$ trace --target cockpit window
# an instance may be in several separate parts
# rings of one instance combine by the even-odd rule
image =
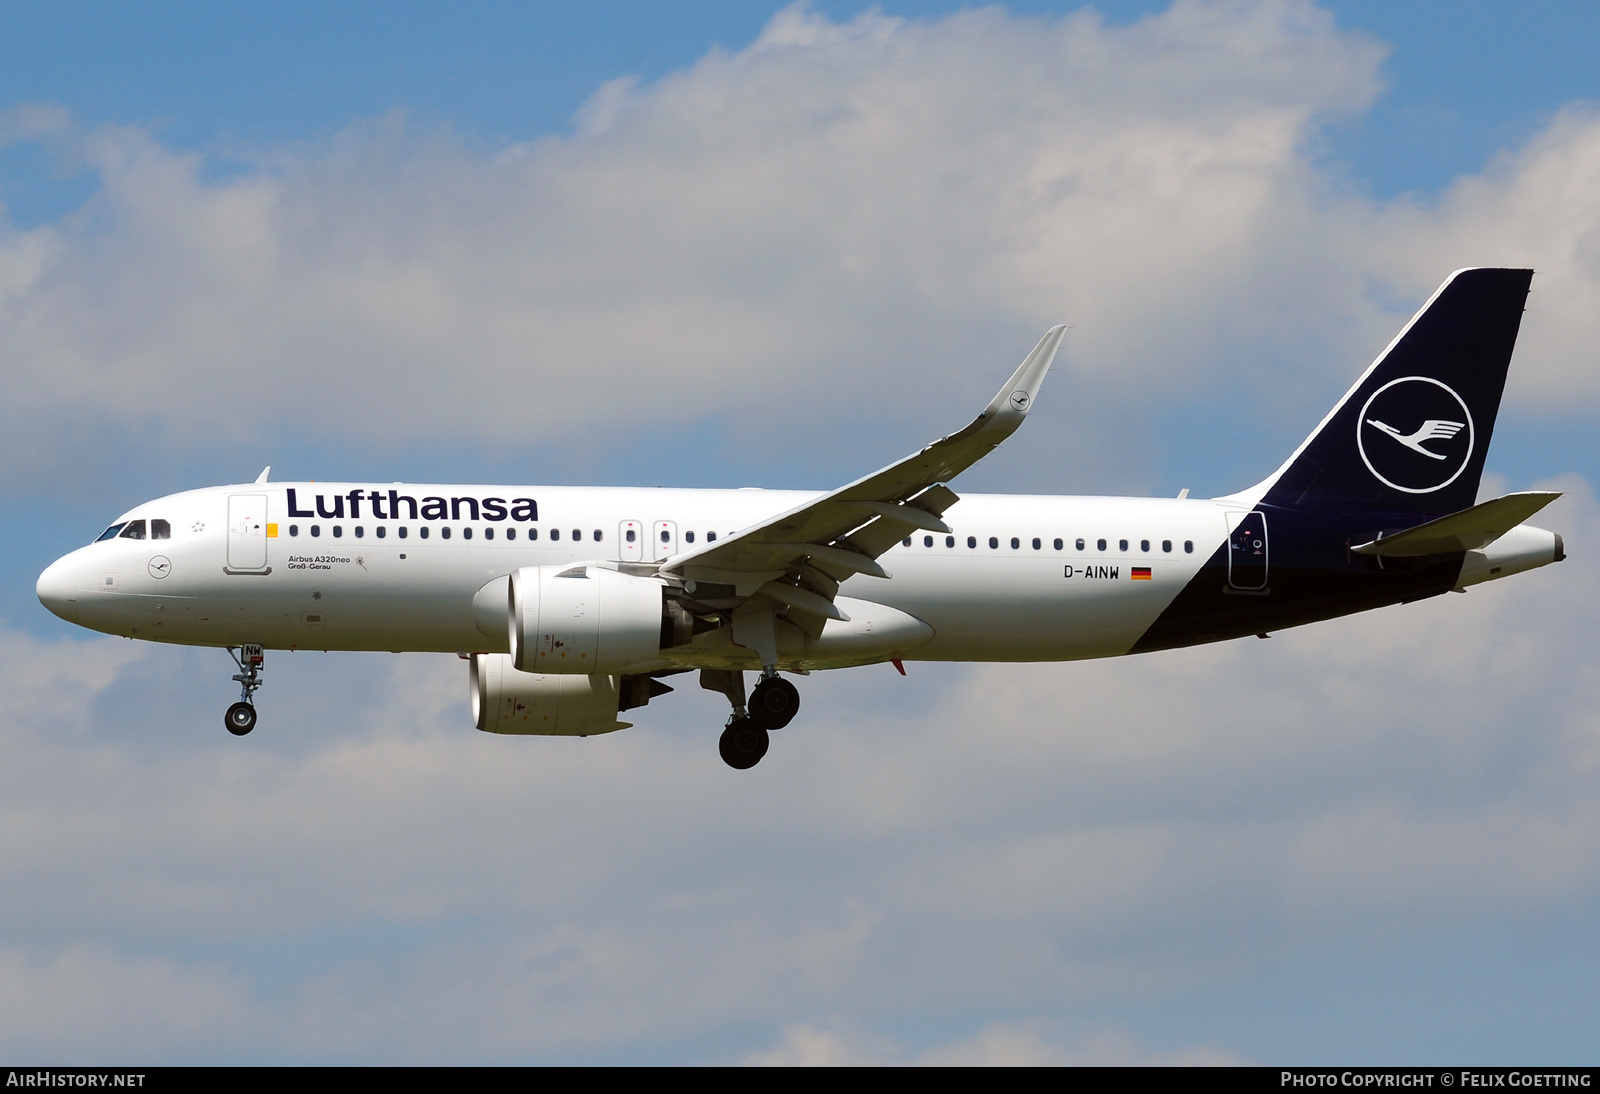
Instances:
[[[117,523],[107,528],[94,542],[99,542],[114,538],[120,532],[124,525],[123,523]]]
[[[142,519],[128,522],[121,533],[119,538],[126,538],[143,541],[146,537],[146,521]]]
[[[171,529],[168,521],[161,519],[152,519],[150,522],[150,538],[154,540],[165,540],[171,538]]]

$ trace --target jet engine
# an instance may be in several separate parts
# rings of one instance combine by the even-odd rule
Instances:
[[[693,617],[665,597],[665,586],[660,581],[591,565],[526,567],[509,575],[509,639],[512,666],[521,671],[546,674],[608,674],[656,658],[660,650],[689,641],[693,636]]]
[[[621,697],[621,681],[616,675],[553,675],[521,672],[515,668],[507,654],[477,653],[470,658],[470,704],[475,727],[486,732],[511,734],[588,736],[627,728],[632,724],[617,720]]]

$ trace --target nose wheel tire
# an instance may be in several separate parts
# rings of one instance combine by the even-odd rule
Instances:
[[[766,729],[753,725],[749,718],[735,719],[724,731],[719,742],[719,748],[722,758],[729,766],[743,771],[756,765],[768,751],[769,737]]]
[[[764,729],[775,729],[784,727],[794,718],[798,711],[800,696],[797,688],[785,678],[774,675],[760,681],[753,690],[748,706],[750,721]]]
[[[229,707],[225,716],[225,724],[229,732],[237,736],[242,736],[251,732],[256,725],[257,715],[255,708],[251,704],[243,702],[236,702]]]

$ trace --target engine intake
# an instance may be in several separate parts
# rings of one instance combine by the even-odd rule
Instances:
[[[665,642],[675,640],[682,627],[676,606],[665,599],[665,585],[656,579],[626,574],[597,565],[525,567],[511,574],[509,586],[509,638],[512,666],[521,671],[546,674],[609,674],[655,658]]]

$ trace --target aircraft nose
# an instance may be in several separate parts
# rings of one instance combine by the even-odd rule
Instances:
[[[36,586],[36,594],[41,603],[54,614],[70,621],[74,606],[79,594],[74,573],[75,567],[72,556],[66,556],[51,564],[39,577]]]

